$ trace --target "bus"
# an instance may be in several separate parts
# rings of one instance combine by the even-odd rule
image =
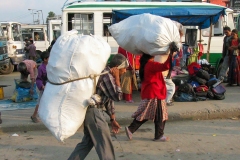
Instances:
[[[12,66],[9,56],[8,58],[7,45],[7,39],[4,35],[3,29],[2,28],[0,24],[0,73],[3,74],[8,74],[12,72],[12,69],[9,70],[9,67],[13,67]]]
[[[14,65],[16,65],[25,59],[24,46],[21,30],[21,24],[17,22],[0,22],[4,33],[4,36],[7,40],[7,47],[8,57],[10,58],[10,62],[7,68],[6,67],[6,72],[10,72],[11,73],[14,69]]]
[[[47,50],[50,44],[47,38],[46,29],[47,31],[47,25],[38,25],[40,24],[34,25],[26,25],[22,24],[22,35],[24,40],[28,40],[31,39],[33,40],[36,47],[37,57],[37,59],[39,59],[42,52]]]
[[[48,34],[49,42],[51,43],[52,41],[57,39],[61,34],[61,20],[49,20],[48,23]]]
[[[132,2],[120,1],[111,2],[107,1],[103,2],[83,2],[77,1],[64,5],[62,13],[62,34],[70,30],[75,29],[81,34],[87,35],[88,34],[93,34],[102,36],[109,44],[112,50],[112,54],[117,54],[118,45],[111,35],[108,30],[108,26],[111,25],[112,17],[112,10],[123,9],[153,8],[164,6],[168,7],[175,6],[190,6],[188,7],[195,6],[205,8],[209,6],[219,6],[212,4],[208,3],[186,2]],[[234,28],[233,13],[232,9],[226,8],[226,15],[219,18],[219,20],[213,27],[210,49],[210,57],[209,62],[214,66],[218,66],[221,58],[222,47],[224,34],[223,31],[223,27],[227,25],[231,28]],[[207,53],[209,35],[210,31],[210,27],[208,28],[201,31],[201,33],[198,29],[197,39],[198,38],[204,46],[204,53]],[[195,28],[192,26],[184,26],[184,28]],[[206,54],[202,57],[206,59]]]

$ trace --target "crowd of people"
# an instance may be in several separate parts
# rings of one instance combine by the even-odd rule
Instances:
[[[239,54],[240,48],[240,39],[238,35],[238,30],[235,29],[231,30],[230,27],[226,27],[228,26],[224,27],[224,32],[225,36],[223,42],[223,48],[222,55],[223,61],[219,76],[219,79],[228,83],[228,86],[231,86],[235,84],[240,85],[240,58]]]
[[[51,44],[47,50],[41,53],[40,57],[42,62],[40,66],[37,65],[36,60],[36,47],[31,37],[29,41],[27,40],[29,39],[25,39],[25,48],[24,48],[26,56],[26,59],[18,64],[17,69],[21,74],[20,79],[20,83],[23,83],[28,82],[29,77],[28,76],[30,75],[31,86],[29,90],[30,95],[33,95],[34,84],[36,83],[39,91],[39,95],[36,107],[35,108],[34,112],[30,118],[34,123],[38,123],[39,121],[39,119],[37,117],[38,109],[41,97],[43,93],[47,80],[47,73],[46,68],[50,54],[51,49],[54,44],[56,40],[52,40]]]
[[[121,127],[117,121],[115,114],[115,110],[114,101],[118,101],[123,100],[127,103],[133,103],[134,101],[132,97],[133,90],[139,90],[136,78],[136,57],[134,55],[120,47],[119,46],[118,53],[111,60],[110,62],[103,71],[104,72],[108,71],[108,74],[104,74],[100,76],[97,84],[96,91],[97,95],[101,97],[102,101],[94,106],[88,107],[84,123],[84,135],[82,142],[78,143],[76,147],[68,159],[70,160],[77,159],[84,159],[94,146],[100,159],[115,159],[114,149],[111,138],[108,125],[103,115],[103,109],[105,109],[110,118],[112,130],[111,130],[114,134],[118,133]],[[169,141],[170,138],[164,135],[164,131],[166,120],[168,119],[167,106],[173,105],[172,98],[175,91],[175,85],[171,79],[167,75],[173,59],[172,58],[176,50],[172,49],[177,47],[171,47],[171,53],[165,56],[156,57],[146,54],[141,54],[140,61],[139,75],[141,82],[141,101],[136,111],[132,115],[133,120],[130,125],[125,127],[126,136],[127,136],[129,140],[133,139],[133,135],[143,123],[149,120],[153,120],[155,127],[155,132],[153,141],[162,142]],[[40,92],[39,99],[31,118],[33,122],[38,123],[37,113],[41,96],[44,90],[47,80],[47,75],[46,68],[50,54],[51,47],[55,44],[53,41],[48,51],[41,53],[42,64],[38,67],[35,61],[36,53],[36,48],[34,45],[33,40],[30,40],[25,49],[28,54],[28,59],[21,62],[18,66],[18,70],[21,74],[21,81],[27,81],[29,73],[31,82],[30,94],[32,94],[32,88],[36,82],[36,84]],[[235,29],[232,30],[228,27],[224,27],[225,36],[223,42],[223,50],[222,54],[223,62],[219,77],[220,81],[227,81],[230,86],[234,84],[240,85],[240,60],[239,56],[240,44],[240,39],[238,36],[238,31]]]

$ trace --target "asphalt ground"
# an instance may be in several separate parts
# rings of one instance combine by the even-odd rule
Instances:
[[[194,120],[224,119],[236,119],[240,118],[240,100],[239,96],[240,86],[233,86],[231,87],[226,87],[227,90],[225,94],[226,98],[223,100],[210,100],[194,102],[174,102],[174,106],[168,107],[169,121]],[[28,131],[41,130],[46,130],[47,128],[41,123],[33,123],[30,118],[34,110],[34,105],[32,109],[4,110],[1,111],[2,115],[2,119],[3,123],[0,126],[0,132]],[[123,101],[115,103],[116,109],[116,118],[120,125],[129,124],[132,120],[131,115],[136,111],[138,106],[140,102],[140,92],[134,90],[133,97],[134,103],[126,103]],[[19,78],[20,75],[17,71],[9,75],[0,75],[0,85],[11,85],[4,88],[5,99],[10,98],[15,88],[14,79]],[[106,119],[110,119],[109,118],[106,114]]]

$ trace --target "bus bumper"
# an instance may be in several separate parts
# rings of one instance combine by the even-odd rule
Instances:
[[[12,56],[10,57],[14,65],[16,65],[20,63],[21,62],[26,59],[25,54],[18,54],[14,56]]]

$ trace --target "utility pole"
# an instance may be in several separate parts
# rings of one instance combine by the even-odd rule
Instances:
[[[33,19],[33,25],[34,23],[34,17],[33,10],[31,9],[27,9],[32,11],[31,15],[32,13]]]
[[[38,14],[38,24],[40,24],[39,15],[39,11]]]

